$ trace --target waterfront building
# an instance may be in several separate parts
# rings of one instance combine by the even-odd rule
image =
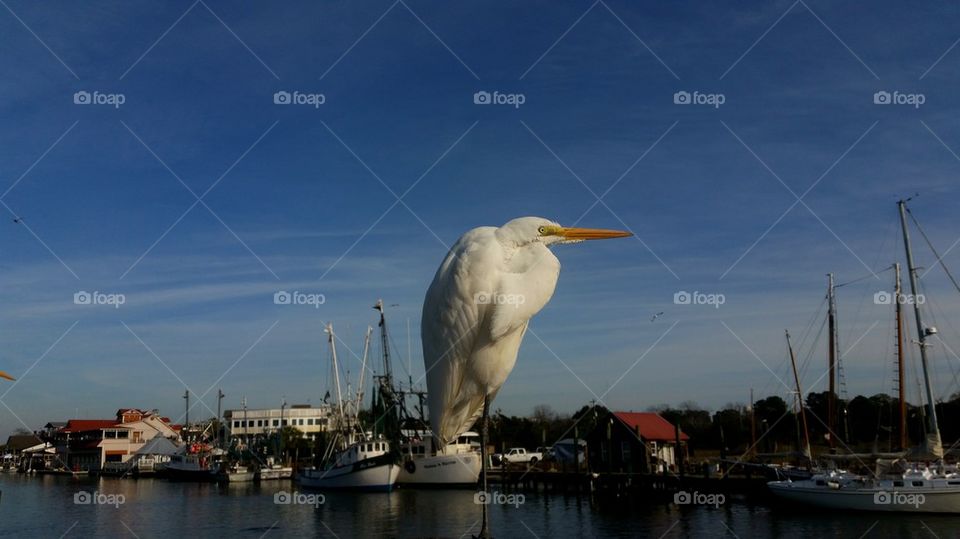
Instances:
[[[244,442],[265,438],[277,432],[284,427],[289,426],[296,428],[308,439],[315,440],[319,434],[327,431],[331,420],[332,408],[326,404],[315,408],[310,405],[293,405],[287,408],[261,409],[242,409],[226,410],[224,414],[224,424],[228,437],[237,438]]]
[[[148,411],[132,408],[125,408],[117,411],[116,419],[71,419],[63,426],[51,432],[51,441],[57,453],[58,461],[64,463],[72,470],[100,471],[109,463],[125,463],[150,440],[158,436],[174,440],[179,440],[180,425],[171,425],[170,419],[159,415],[156,410]]]
[[[685,457],[689,437],[675,426],[655,412],[612,412],[607,414],[587,436],[592,471],[636,473],[661,473],[675,471],[679,460]]]

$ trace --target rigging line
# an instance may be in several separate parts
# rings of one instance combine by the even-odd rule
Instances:
[[[833,288],[838,288],[865,280],[869,278],[874,278],[874,276],[889,271],[893,269],[892,264],[884,269],[876,271],[872,274],[868,274],[846,282],[839,284],[835,284]]]
[[[949,400],[949,393],[953,387],[960,387],[960,381],[958,373],[953,361],[951,361],[945,355],[945,359],[953,379],[953,386],[944,388],[939,396],[941,401]],[[939,321],[937,313],[944,314],[938,303],[933,300],[931,295],[929,302],[933,308],[927,309],[934,327],[939,326]],[[943,339],[937,334],[937,339],[948,348],[950,348]],[[925,287],[922,283],[920,286],[924,291],[924,298],[929,297],[925,292]],[[936,369],[937,365],[942,362],[933,361],[933,368]]]
[[[909,208],[906,209],[917,229],[929,247],[936,257],[936,262],[938,262],[958,292],[960,292],[960,285],[950,272],[945,263],[941,255],[937,251],[921,226]]]

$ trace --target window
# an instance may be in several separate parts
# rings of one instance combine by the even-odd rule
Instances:
[[[237,420],[233,421],[233,427],[235,428],[239,428],[240,424],[240,421],[235,421]]]
[[[109,439],[115,439],[117,436],[117,432],[115,431],[104,431],[104,438]]]
[[[262,427],[263,425],[263,420],[257,420],[257,425],[258,427]]]
[[[279,420],[277,419],[273,419],[272,422],[272,426],[276,427],[279,426]]]
[[[629,441],[622,441],[621,444],[621,460],[626,463],[631,461],[631,445]]]
[[[307,423],[308,426],[310,426],[314,425],[314,419],[312,418],[308,418]]]
[[[288,424],[288,420],[287,419],[283,419],[282,421],[282,425],[285,426],[289,425]]]
[[[117,438],[123,439],[127,439],[129,436],[129,431],[123,430],[119,430],[121,431],[117,431]]]
[[[141,443],[143,442],[142,431],[137,431],[133,433],[133,443]]]

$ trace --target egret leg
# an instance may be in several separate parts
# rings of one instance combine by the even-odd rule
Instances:
[[[481,539],[492,539],[488,525],[488,507],[490,499],[490,495],[487,484],[487,469],[488,463],[487,448],[489,417],[488,418],[489,406],[489,401],[486,395],[484,399],[481,421],[481,457],[482,461],[481,474],[481,490],[484,494],[486,503],[482,503],[482,521],[480,533],[478,537]]]

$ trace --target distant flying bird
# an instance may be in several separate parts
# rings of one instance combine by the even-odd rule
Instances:
[[[11,381],[15,381],[15,378],[6,373],[7,372],[0,371],[0,378],[3,378]]]
[[[661,311],[652,316],[650,320],[652,322],[664,314],[665,313]]]
[[[465,233],[450,250],[437,272],[425,298],[421,328],[432,430],[442,444],[447,444],[469,429],[486,410],[513,368],[529,320],[545,306],[553,294],[561,265],[549,248],[555,244],[580,242],[586,240],[628,237],[632,233],[613,230],[563,227],[552,221],[537,217],[521,217],[513,220],[500,227],[479,227]]]
[[[22,218],[18,217],[16,217],[12,219],[12,222],[18,224],[22,222]]]

